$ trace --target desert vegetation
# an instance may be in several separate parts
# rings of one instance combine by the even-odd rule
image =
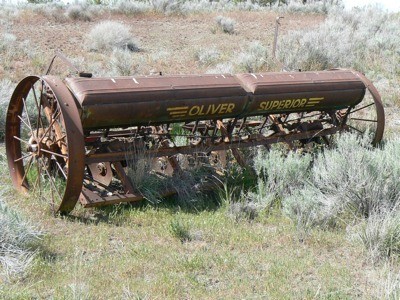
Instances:
[[[132,37],[131,33],[129,32],[129,28],[120,23],[113,21],[106,21],[98,24],[92,28],[86,37],[87,44],[87,48],[91,51],[104,51],[116,49],[120,49],[132,51],[137,51],[138,47]]]
[[[221,16],[220,14],[216,19],[216,22],[218,29],[222,30],[224,33],[233,34],[235,31],[234,26],[235,28],[235,22],[233,19]]]
[[[286,70],[318,70],[341,67],[358,69],[372,79],[383,97],[387,116],[385,138],[382,144],[372,148],[367,135],[342,134],[335,137],[330,147],[319,146],[291,151],[286,145],[276,145],[269,150],[257,148],[245,152],[254,172],[243,169],[233,161],[223,170],[224,177],[206,179],[215,183],[214,192],[205,194],[194,187],[209,174],[204,167],[183,174],[178,178],[159,178],[150,174],[151,163],[145,152],[131,161],[129,176],[147,200],[139,205],[120,205],[99,209],[77,209],[71,216],[55,217],[48,210],[49,205],[35,196],[15,193],[9,180],[4,145],[0,146],[0,173],[2,180],[0,195],[0,298],[11,299],[47,298],[86,299],[266,298],[277,299],[398,299],[400,291],[400,162],[399,118],[400,80],[400,15],[372,7],[345,11],[340,1],[268,1],[156,1],[103,0],[73,3],[31,1],[18,4],[4,4],[0,9],[0,139],[4,139],[4,124],[9,98],[18,81],[27,75],[44,73],[54,51],[60,48],[80,70],[92,72],[96,76],[209,73],[262,72]],[[282,16],[276,62],[271,55],[276,16]],[[178,196],[162,199],[158,192],[173,187],[178,189]],[[52,72],[62,77],[73,72],[57,62]]]
[[[10,186],[3,185],[0,196],[0,222],[2,230],[0,236],[0,279],[2,283],[7,284],[11,282],[17,278],[20,279],[24,277],[26,271],[31,265],[39,250],[42,234],[38,227],[31,224],[26,220],[16,211],[9,207],[6,202]],[[6,169],[6,162],[3,150],[0,155],[0,165],[2,169]],[[5,172],[2,172],[2,176],[5,176]]]

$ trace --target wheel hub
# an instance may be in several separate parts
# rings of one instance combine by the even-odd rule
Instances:
[[[40,151],[40,147],[36,138],[32,136],[29,140],[28,143],[26,150],[26,151],[31,153],[35,156],[38,156]]]

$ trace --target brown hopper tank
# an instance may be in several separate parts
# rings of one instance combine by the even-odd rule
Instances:
[[[188,121],[251,116],[275,113],[296,112],[339,109],[359,103],[363,99],[365,92],[365,86],[356,72],[345,70],[336,70],[332,71],[274,73],[227,75],[202,75],[98,78],[70,78],[66,80],[68,86],[78,101],[82,109],[82,124],[85,129],[96,128],[104,128],[137,125],[155,125],[169,122]]]
[[[74,78],[66,80],[68,86],[82,107],[82,123],[84,128],[101,128],[137,125],[152,125],[170,122],[205,119],[209,119],[217,116],[225,118],[237,116],[242,112],[247,102],[247,93],[233,75],[187,75],[185,76],[160,76],[138,77],[94,78]]]
[[[236,76],[243,86],[252,96],[249,104],[244,115],[252,115],[297,112],[301,112],[319,110],[334,110],[343,109],[344,107],[356,105],[364,98],[366,88],[359,76],[357,72],[346,70],[336,70],[334,71],[306,72],[269,73],[257,74],[241,74]]]

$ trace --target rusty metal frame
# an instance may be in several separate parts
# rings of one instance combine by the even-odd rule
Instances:
[[[335,127],[324,129],[284,135],[277,135],[269,137],[263,137],[262,135],[258,135],[256,139],[251,139],[235,141],[224,142],[206,147],[204,145],[194,146],[183,146],[158,150],[149,150],[145,153],[150,157],[172,156],[178,154],[192,154],[198,152],[216,151],[223,150],[228,150],[236,148],[244,148],[262,145],[269,145],[282,142],[287,143],[298,140],[310,139],[317,137],[321,137],[334,134],[340,131],[348,129],[345,125],[343,128]],[[116,161],[123,161],[127,157],[135,157],[138,153],[135,151],[118,151],[116,152],[109,152],[95,153],[87,155],[85,159],[85,164],[97,163],[105,161],[113,162]]]
[[[188,76],[164,78],[152,77],[91,79],[85,78],[69,78],[65,82],[54,76],[30,76],[20,81],[12,96],[6,118],[6,148],[11,177],[14,185],[18,190],[27,191],[29,186],[26,180],[20,141],[16,138],[20,136],[22,116],[26,97],[36,82],[41,81],[51,92],[59,107],[63,129],[66,135],[67,147],[63,146],[60,154],[66,162],[66,187],[57,211],[65,214],[71,211],[79,200],[85,208],[115,203],[138,201],[144,199],[130,181],[126,173],[127,157],[139,157],[137,146],[150,142],[156,145],[145,147],[146,157],[153,158],[163,157],[176,174],[182,172],[177,158],[178,154],[195,156],[199,153],[205,153],[211,157],[211,152],[231,150],[239,165],[246,167],[246,163],[239,149],[261,145],[268,147],[272,144],[282,142],[293,148],[297,140],[301,145],[313,141],[328,141],[327,137],[341,131],[350,130],[351,126],[346,123],[356,105],[360,104],[367,88],[372,96],[377,120],[369,120],[377,123],[372,143],[376,144],[382,139],[385,125],[384,109],[379,93],[373,85],[363,74],[350,70],[336,70],[331,77],[327,72],[279,73],[226,75]],[[187,132],[186,137],[188,141],[187,146],[175,146],[169,124],[187,122],[180,127]],[[207,114],[190,115],[191,107],[208,105]],[[286,109],[286,104],[290,105],[300,100],[308,104],[302,108]],[[229,107],[233,105],[229,114],[209,113],[220,107]],[[279,108],[273,109],[262,108],[261,104],[276,102]],[[106,189],[113,184],[119,185],[113,193]],[[176,193],[172,189],[161,194],[168,195]],[[48,130],[61,130],[50,124]],[[138,81],[145,83],[140,87]],[[100,165],[101,171],[95,171]]]

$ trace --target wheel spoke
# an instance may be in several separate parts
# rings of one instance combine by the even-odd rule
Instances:
[[[31,156],[28,162],[26,167],[25,172],[21,181],[21,186],[24,182],[26,177],[29,172],[32,165],[33,160],[33,156]]]
[[[364,133],[364,132],[356,128],[355,127],[348,124],[346,125],[351,128],[352,128],[352,129],[357,131],[362,134]]]
[[[56,144],[62,140],[66,137],[65,133],[64,135],[55,141],[54,144]],[[63,143],[65,144],[64,141]]]
[[[56,119],[60,114],[62,112],[59,112],[56,118],[53,118],[53,120],[51,122],[43,135],[40,140],[39,143],[42,142],[43,138],[47,135],[52,127],[56,121],[58,119]]]
[[[29,124],[27,124],[24,122],[26,124],[30,130],[33,137],[33,132],[32,125],[30,120],[30,116],[28,110],[28,108],[26,104],[26,100],[25,97],[22,97],[22,99],[25,109],[26,116],[28,123]],[[23,119],[21,118],[20,118],[21,120]]]
[[[12,137],[23,143],[27,145],[30,145],[29,142],[26,141],[16,136],[14,136]]]
[[[41,87],[40,94],[42,97],[44,88],[44,83],[42,79],[40,82],[41,82]]]
[[[356,109],[352,111],[349,112],[349,114],[351,114],[364,109],[369,107],[375,104],[376,103],[371,103],[369,104],[364,106]]]
[[[38,114],[37,123],[36,136],[39,137],[39,131],[41,128],[44,132],[45,131],[44,129],[44,125],[42,119],[42,111],[39,106]]]
[[[63,175],[65,179],[67,179],[67,175],[65,173],[63,169],[57,160],[55,160],[55,162],[59,169]]]
[[[40,176],[41,178],[40,163],[40,158],[37,158],[37,174],[38,172],[37,177],[37,179],[35,185],[35,191],[37,186],[39,189],[39,197],[41,197],[42,191],[41,184],[41,180]]]
[[[36,131],[36,136],[40,135],[39,134],[39,130],[41,127],[44,131],[44,127],[42,119],[41,106],[41,101],[39,101],[33,84],[32,83],[31,88],[33,91],[35,101],[38,112],[37,123],[38,125]],[[41,85],[41,89],[40,94],[42,97],[43,91],[43,82]]]
[[[350,120],[367,121],[365,122],[375,122],[376,124],[377,120],[366,119],[360,118],[350,118]]]
[[[38,99],[36,93],[34,86],[34,84],[31,84],[31,88],[33,92],[34,97],[37,109],[39,110],[37,111],[40,111],[40,107]]]
[[[68,159],[68,156],[61,154],[51,151],[43,149],[40,149],[40,151],[42,151],[46,153],[52,154],[52,155],[60,157],[66,159]]]
[[[53,187],[53,188],[57,193],[61,201],[63,197],[61,196],[55,183],[52,176],[50,174],[48,170],[46,165],[44,164],[41,166],[45,168],[44,169],[46,173],[49,178],[50,182]]]
[[[32,135],[33,133],[33,131],[31,125],[27,123],[26,122],[19,114],[18,117],[27,127],[28,127],[31,132]]]
[[[53,111],[52,118],[58,118],[61,113],[62,112],[60,112],[58,107],[55,107],[57,108]]]
[[[30,153],[24,156],[22,156],[19,158],[14,160],[14,162],[17,162],[32,156],[32,154]]]

